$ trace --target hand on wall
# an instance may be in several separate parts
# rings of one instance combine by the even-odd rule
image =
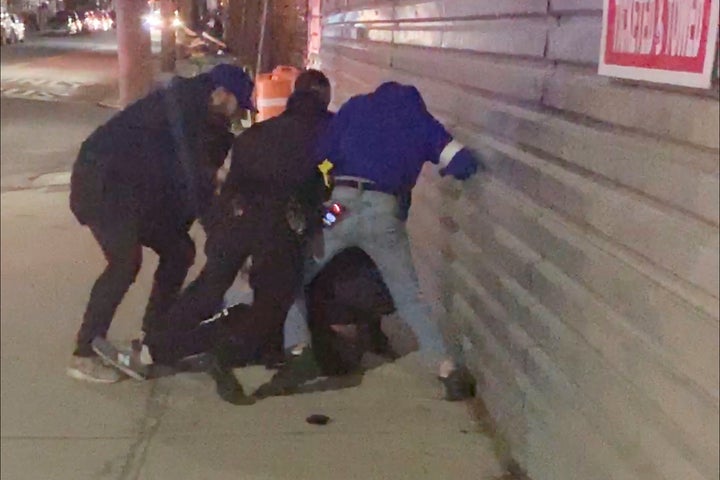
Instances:
[[[476,173],[478,169],[482,171],[486,170],[486,166],[471,152],[467,149],[463,148],[455,155],[447,167],[443,168],[439,172],[441,176],[451,175],[459,180],[466,180]]]

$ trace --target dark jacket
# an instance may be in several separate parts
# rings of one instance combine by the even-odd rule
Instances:
[[[210,116],[208,108],[210,95],[214,87],[208,75],[204,74],[190,79],[176,77],[167,88],[155,91],[124,109],[99,128],[84,142],[74,167],[71,182],[71,208],[82,224],[92,221],[93,216],[126,214],[139,217],[146,221],[176,225],[192,223],[210,204],[215,186],[215,176],[232,144],[233,137],[226,118]]]
[[[363,250],[357,247],[349,247],[336,254],[317,275],[306,288],[306,301],[308,312],[308,325],[312,338],[313,352],[324,374],[332,375],[349,373],[360,366],[363,354],[367,351],[385,355],[393,355],[388,339],[381,329],[381,317],[396,311],[392,297],[375,263]],[[355,325],[357,333],[355,337],[345,338],[332,330],[332,325]]]
[[[363,250],[357,247],[349,247],[336,254],[313,279],[304,291],[308,312],[308,322],[315,359],[324,375],[337,375],[350,373],[360,367],[363,354],[368,351],[387,356],[395,355],[386,336],[381,329],[381,317],[395,312],[393,300],[375,263]],[[240,343],[227,351],[227,360],[237,368],[266,361],[262,357],[263,349],[254,344]],[[356,337],[343,337],[333,331],[335,325],[356,326]],[[240,303],[228,309],[228,318],[242,315],[250,309],[248,305]]]
[[[219,221],[242,208],[244,214],[267,225],[284,222],[289,204],[299,204],[309,222],[306,232],[322,227],[321,203],[329,197],[317,166],[324,160],[320,154],[319,142],[327,127],[332,116],[313,93],[297,92],[289,99],[286,111],[279,116],[256,124],[237,137],[233,145],[231,167],[218,201],[217,217]]]

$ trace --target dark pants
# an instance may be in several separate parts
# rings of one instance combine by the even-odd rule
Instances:
[[[146,334],[167,328],[159,323],[164,318],[164,314],[175,301],[195,256],[195,245],[184,228],[164,227],[154,224],[144,225],[139,220],[114,217],[86,223],[101,247],[108,264],[93,286],[81,327],[77,335],[77,344],[74,354],[78,356],[94,356],[91,343],[96,336],[105,337],[110,326],[116,310],[129,288],[135,280],[142,262],[142,246],[149,247],[159,255],[159,265],[155,273],[153,285],[143,320],[143,330]]]
[[[209,233],[206,245],[207,263],[197,279],[183,292],[167,314],[167,324],[172,328],[166,332],[146,336],[145,340],[156,363],[172,364],[185,357],[211,350],[226,342],[241,344],[243,351],[247,351],[249,358],[256,358],[264,352],[270,355],[282,353],[283,327],[287,313],[293,302],[301,283],[303,260],[303,243],[301,238],[287,227],[283,212],[282,219],[270,214],[256,218],[244,215],[215,228]],[[253,259],[249,282],[254,290],[254,302],[246,308],[232,308],[232,313],[214,322],[200,323],[214,315],[241,268],[250,255]]]

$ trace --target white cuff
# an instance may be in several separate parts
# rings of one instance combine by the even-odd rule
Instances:
[[[448,144],[443,150],[440,155],[439,160],[439,166],[442,168],[447,167],[457,153],[465,147],[459,142],[455,140],[451,140]]]
[[[203,325],[213,323],[218,320],[229,315],[229,313],[228,308],[224,308],[222,311],[207,319],[199,323],[199,325]]]

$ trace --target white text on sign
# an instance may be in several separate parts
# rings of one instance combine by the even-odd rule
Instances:
[[[683,57],[697,57],[701,43],[702,24],[705,12],[705,2],[696,0],[614,0],[616,11],[614,26],[615,35],[612,48],[614,53],[649,54]]]

